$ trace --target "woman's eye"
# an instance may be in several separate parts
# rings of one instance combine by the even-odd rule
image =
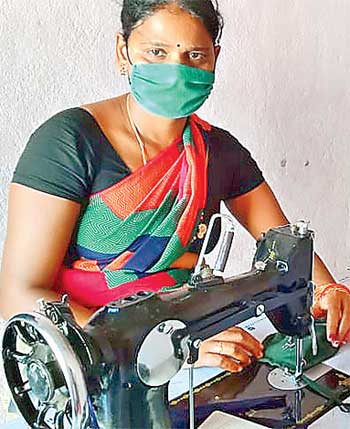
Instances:
[[[198,52],[194,51],[189,53],[189,56],[191,60],[201,60],[205,59],[205,54],[201,52]]]
[[[157,48],[153,48],[149,50],[148,49],[147,53],[157,58],[162,57],[166,55],[166,53],[163,49]]]

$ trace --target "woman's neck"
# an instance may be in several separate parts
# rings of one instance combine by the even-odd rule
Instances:
[[[172,143],[176,139],[182,136],[183,131],[188,118],[170,119],[161,117],[153,114],[145,110],[137,102],[131,94],[129,97],[129,107],[131,118],[135,125],[145,145],[151,146],[155,149],[157,148],[161,149]],[[125,110],[126,108],[126,100],[125,101]]]

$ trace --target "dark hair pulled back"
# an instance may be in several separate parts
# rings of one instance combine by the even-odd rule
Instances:
[[[136,25],[152,15],[158,10],[165,7],[166,5],[174,3],[192,15],[202,20],[202,21],[212,38],[214,44],[218,44],[221,37],[223,26],[223,18],[219,11],[217,0],[123,0],[123,4],[122,8],[121,17],[124,38],[127,41],[132,31],[136,26]]]

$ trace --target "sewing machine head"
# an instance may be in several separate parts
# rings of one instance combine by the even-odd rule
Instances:
[[[309,334],[312,321],[309,310],[312,303],[313,234],[304,222],[270,230],[258,241],[251,271],[226,280],[207,271],[205,275],[197,267],[191,282],[176,291],[164,294],[143,292],[109,304],[98,311],[83,330],[77,326],[65,300],[59,303],[41,303],[40,312],[15,315],[7,324],[3,339],[3,358],[7,380],[18,409],[31,427],[56,429],[75,428],[79,429],[153,428],[165,429],[171,427],[167,404],[167,388],[169,381],[179,370],[185,361],[192,363],[196,360],[200,342],[227,328],[265,312],[279,331],[300,339]],[[227,245],[223,245],[218,258],[227,258]],[[226,234],[228,244],[232,241],[232,234]],[[223,268],[222,260],[217,266]]]

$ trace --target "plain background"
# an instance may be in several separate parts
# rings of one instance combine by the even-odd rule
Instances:
[[[217,80],[214,92],[200,113],[202,117],[229,130],[250,150],[276,194],[290,220],[307,219],[316,233],[316,248],[337,278],[345,275],[350,264],[350,91],[349,87],[350,65],[350,1],[344,0],[218,0],[226,22],[222,43],[222,50],[217,69]],[[120,5],[112,0],[0,0],[0,250],[5,237],[6,221],[7,189],[16,162],[31,133],[45,120],[60,110],[84,103],[115,96],[127,90],[127,83],[119,76],[115,62],[115,34],[119,27]],[[249,268],[255,244],[245,231],[238,228],[228,272],[240,272]],[[4,387],[0,387],[3,399],[0,403],[0,423],[5,420],[6,397]]]

